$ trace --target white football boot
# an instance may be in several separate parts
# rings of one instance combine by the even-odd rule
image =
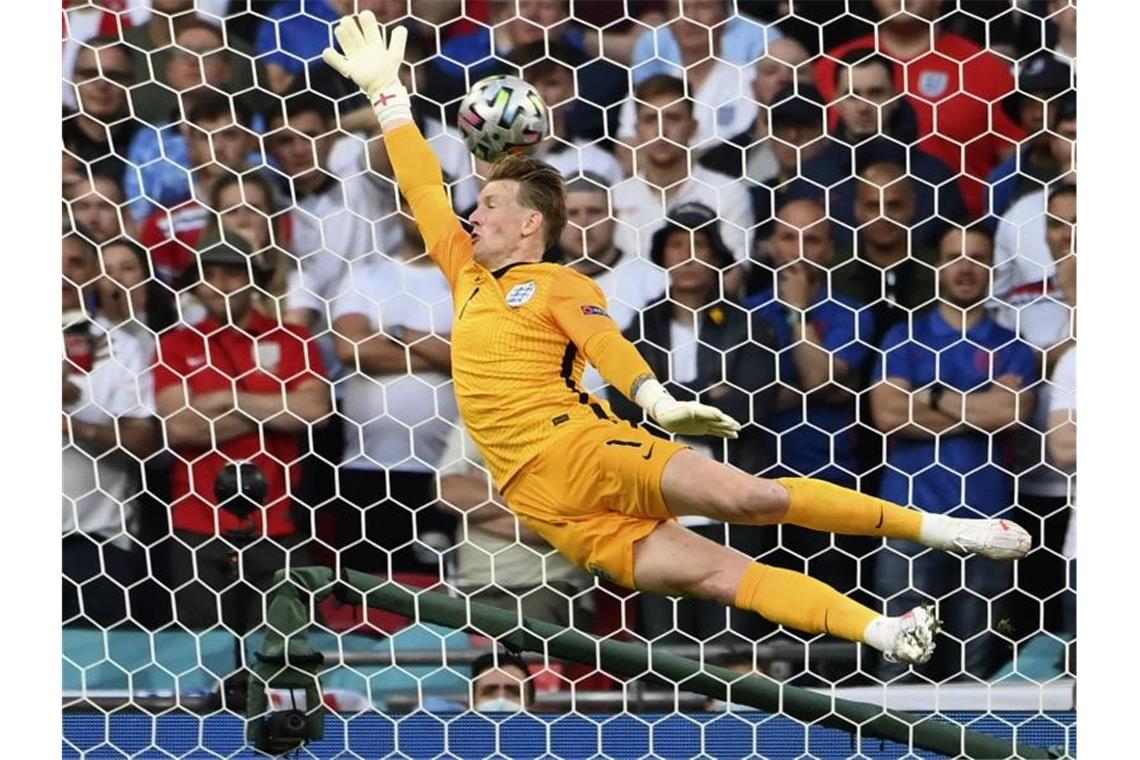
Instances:
[[[960,555],[976,554],[991,559],[1008,561],[1023,558],[1032,549],[1032,539],[1028,531],[1012,521],[1004,519],[979,519],[957,518],[937,514],[927,513],[924,517],[921,540],[926,545]]]
[[[882,617],[873,622],[865,637],[865,642],[881,650],[886,661],[914,665],[922,665],[930,660],[936,645],[934,638],[941,628],[941,624],[935,615],[933,606],[927,602],[900,616],[894,617]]]

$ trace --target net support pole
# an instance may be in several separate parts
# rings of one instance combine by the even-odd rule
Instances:
[[[313,615],[309,607],[334,592],[344,602],[392,611],[420,622],[473,631],[493,639],[512,651],[530,651],[587,665],[624,678],[650,678],[714,698],[750,706],[772,713],[781,713],[801,721],[897,742],[954,757],[963,756],[977,760],[1000,758],[1048,759],[1055,755],[1042,748],[1020,744],[967,729],[934,716],[922,716],[788,686],[760,674],[744,676],[726,668],[701,663],[674,655],[653,654],[649,648],[635,643],[598,639],[561,625],[518,617],[515,613],[439,593],[409,588],[387,579],[346,570],[338,580],[330,568],[310,567],[277,574],[278,586],[267,616],[268,633],[258,653],[271,662],[284,661],[284,674],[297,670],[312,674],[309,664],[314,651],[305,634]],[[257,715],[251,699],[250,715]]]

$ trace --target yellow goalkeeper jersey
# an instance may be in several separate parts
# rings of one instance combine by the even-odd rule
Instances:
[[[430,256],[447,276],[454,297],[455,319],[450,337],[453,381],[460,411],[498,486],[502,490],[524,464],[546,448],[554,436],[572,427],[616,421],[607,403],[582,391],[579,383],[588,359],[611,385],[627,393],[635,379],[652,371],[607,313],[605,295],[593,280],[573,270],[552,263],[517,263],[492,272],[473,259],[472,241],[450,206],[438,160],[414,124],[388,132],[384,138],[401,190],[411,208]]]

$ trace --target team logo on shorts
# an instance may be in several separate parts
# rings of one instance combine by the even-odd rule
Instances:
[[[514,287],[509,291],[506,297],[506,303],[512,307],[518,307],[531,300],[535,293],[537,287],[536,282],[532,280]]]

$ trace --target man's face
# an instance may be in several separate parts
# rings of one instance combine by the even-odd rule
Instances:
[[[216,163],[239,172],[247,166],[249,154],[256,148],[256,136],[234,123],[230,116],[226,115],[215,118],[201,119],[196,123],[184,125],[184,132],[186,136],[191,165],[196,168]]]
[[[834,246],[829,223],[818,205],[809,201],[793,201],[784,206],[778,214],[774,231],[769,241],[775,265],[781,267],[803,259],[822,267],[829,267],[834,255]]]
[[[690,104],[683,100],[675,100],[672,95],[662,94],[637,105],[636,136],[639,160],[646,160],[659,166],[669,166],[686,160],[686,149],[696,129],[696,122],[692,115]]]
[[[541,76],[528,79],[537,89],[544,103],[551,109],[570,102],[575,96],[574,80],[571,70],[565,66],[558,65],[549,69]]]
[[[770,105],[781,90],[795,82],[797,78],[797,67],[807,61],[807,53],[801,45],[790,38],[780,38],[770,44],[766,54],[758,63],[753,87],[756,100],[761,104]],[[811,67],[804,67],[799,73],[798,78],[801,84],[809,83]]]
[[[606,253],[613,247],[615,221],[609,213],[606,194],[599,191],[579,191],[566,193],[567,224],[562,233],[561,245],[571,259],[585,258],[594,258]]]
[[[274,124],[275,131],[270,141],[272,153],[286,175],[296,177],[306,174],[318,166],[323,165],[331,146],[328,139],[322,138],[329,129],[323,118],[315,112],[308,111],[292,115],[288,127],[282,128],[279,119]]]
[[[546,37],[552,40],[560,39],[566,27],[561,23],[567,19],[566,4],[564,0],[519,0],[517,17],[508,23],[508,33],[515,48],[541,41]],[[514,11],[514,2],[509,2],[510,11]]]
[[[860,233],[868,243],[881,247],[891,247],[905,244],[908,228],[913,221],[916,210],[916,200],[913,188],[907,178],[899,178],[881,187],[877,182],[864,180],[858,183],[855,211],[856,222],[861,226]]]
[[[1050,134],[1050,152],[1063,173],[1076,169],[1075,158],[1075,143],[1077,135],[1077,124],[1075,119],[1058,120],[1053,130],[1054,134]]]
[[[495,700],[503,700],[523,708],[531,707],[526,696],[528,690],[523,686],[527,675],[514,666],[508,664],[501,668],[492,668],[481,673],[474,681],[472,685],[473,705],[476,710],[483,709],[479,706]]]
[[[113,314],[125,316],[131,314],[127,302],[133,302],[137,314],[145,309],[145,288],[141,287],[146,281],[148,275],[139,259],[129,247],[119,244],[112,244],[102,248],[102,261],[104,276],[99,279],[97,285],[101,306]]]
[[[681,230],[671,231],[666,238],[663,255],[663,265],[669,271],[670,291],[674,293],[682,292],[707,294],[715,287],[718,275],[717,260],[706,234],[701,231]]]
[[[1075,193],[1067,193],[1056,196],[1049,204],[1046,220],[1046,238],[1050,252],[1055,260],[1060,260],[1075,252],[1074,233],[1077,216],[1077,202]]]
[[[62,302],[64,311],[78,309],[82,303],[82,290],[97,277],[99,273],[95,252],[73,234],[63,239],[62,250]]]
[[[823,133],[822,124],[781,124],[773,130],[772,135],[778,139],[770,141],[774,153],[782,169],[786,172],[793,172],[798,169],[797,156],[805,163],[820,155],[827,147],[825,140],[820,139]]]
[[[214,264],[203,265],[203,281],[195,289],[195,293],[212,318],[222,324],[239,324],[249,312],[252,306],[253,293],[247,270],[243,267]]]
[[[497,180],[486,184],[479,195],[477,206],[468,219],[473,227],[472,236],[474,240],[473,254],[476,261],[484,263],[505,252],[514,250],[527,233],[533,234],[536,224],[541,235],[541,214],[534,210],[523,207],[519,202],[519,182],[512,180]]]
[[[194,0],[152,0],[152,9],[159,12],[171,15],[182,13],[193,9],[194,4]]]
[[[726,19],[724,0],[680,0],[680,16],[673,22],[672,29],[679,46],[683,52],[690,51],[698,53],[707,51],[710,31],[716,36],[723,32],[722,22]]]
[[[170,48],[170,56],[165,69],[166,83],[176,90],[182,92],[204,84],[219,86],[223,85],[230,75],[230,65],[221,36],[217,32],[196,27],[187,29],[178,34],[175,39],[175,46]]]
[[[94,187],[85,179],[73,185],[65,196],[69,202],[75,221],[87,228],[93,240],[97,243],[102,243],[120,234],[123,230],[118,208],[124,201],[122,191],[113,180],[103,177],[95,177]]]
[[[117,48],[100,49],[96,58],[96,52],[89,48],[81,48],[75,63],[73,80],[77,86],[80,106],[85,115],[107,123],[113,122],[126,116],[128,112],[128,96],[126,88],[133,84],[133,71],[130,60],[124,52]]]
[[[884,66],[878,63],[853,67],[849,72],[841,73],[838,80],[838,91],[842,96],[837,105],[841,120],[850,136],[859,139],[870,137],[879,133],[880,111],[883,125],[887,124],[897,107],[896,92],[891,72]]]
[[[976,231],[963,234],[961,230],[955,230],[946,234],[941,241],[939,255],[939,295],[942,300],[963,309],[969,309],[981,303],[987,298],[990,288],[990,269],[993,259],[993,248],[988,238]]]
[[[236,182],[231,182],[222,189],[218,197],[222,224],[226,229],[239,232],[247,240],[254,251],[260,251],[270,246],[270,203],[261,185],[251,182],[244,185],[244,201],[242,197],[242,185]]]

